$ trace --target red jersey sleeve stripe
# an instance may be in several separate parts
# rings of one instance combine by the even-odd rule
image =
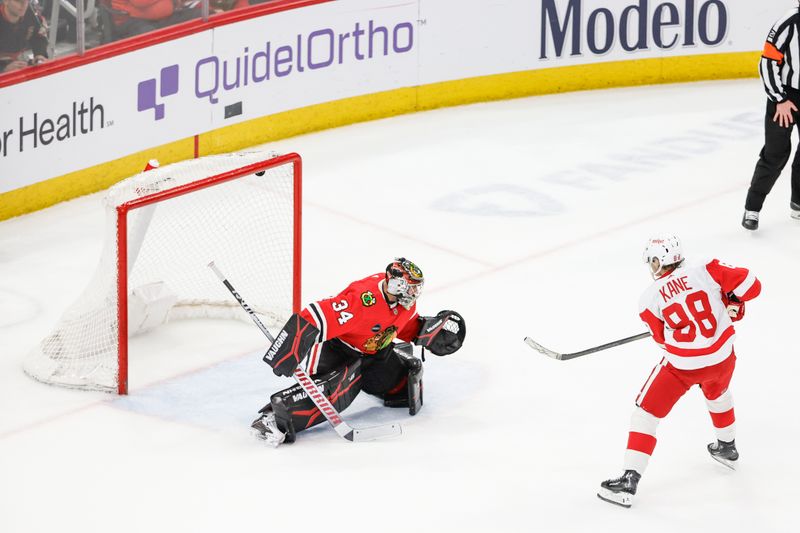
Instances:
[[[749,273],[746,279],[733,290],[734,294],[742,301],[750,300],[758,296],[761,291],[761,282],[751,273]]]
[[[324,342],[327,338],[328,330],[324,314],[319,308],[318,303],[313,303],[308,306],[313,316],[313,320],[317,325],[319,332],[318,342]]]
[[[319,361],[320,344],[315,344],[312,348],[311,354],[309,358],[306,371],[311,376],[316,375]]]
[[[732,291],[742,283],[746,279],[749,272],[743,268],[732,268],[720,264],[719,260],[715,259],[707,264],[705,268],[708,273],[715,282],[719,284],[724,293],[728,293]]]
[[[646,309],[640,313],[640,317],[650,328],[653,338],[658,344],[663,345],[665,340],[664,335],[664,323],[648,309]]]

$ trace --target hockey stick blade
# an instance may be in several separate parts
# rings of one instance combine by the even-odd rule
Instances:
[[[543,346],[535,341],[529,337],[525,337],[524,342],[529,346],[535,350],[547,356],[558,360],[562,359],[564,354],[560,354],[553,351]]]
[[[396,437],[402,435],[402,427],[398,424],[391,424],[389,425],[377,426],[373,427],[357,429],[354,428],[345,438],[353,442],[364,442],[387,438]]]
[[[568,360],[580,357],[618,346],[652,336],[649,332],[639,334],[635,335],[583,350],[578,352],[570,353],[559,353],[544,347],[529,337],[524,338],[525,343],[535,350],[554,359],[561,360]]]

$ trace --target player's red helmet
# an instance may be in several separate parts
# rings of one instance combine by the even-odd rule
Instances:
[[[414,304],[424,285],[424,275],[417,265],[406,259],[402,257],[396,259],[386,267],[386,293],[397,297],[400,304],[408,310]]]

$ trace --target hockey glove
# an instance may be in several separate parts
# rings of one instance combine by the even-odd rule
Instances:
[[[729,293],[723,296],[723,302],[726,306],[726,311],[733,322],[741,320],[745,314],[745,302],[740,301],[733,293]]]
[[[461,315],[455,311],[445,310],[440,312],[434,317],[419,317],[422,322],[418,335],[414,340],[414,344],[424,347],[436,355],[441,356],[447,355],[455,352],[462,346],[466,333],[465,321]]]
[[[274,373],[279,376],[291,376],[298,365],[305,358],[317,339],[320,331],[298,314],[293,314],[275,338],[275,340],[262,359],[272,367]]]

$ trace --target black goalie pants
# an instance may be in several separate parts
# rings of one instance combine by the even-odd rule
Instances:
[[[316,370],[311,377],[319,384],[335,408],[340,412],[349,406],[361,390],[383,399],[404,389],[407,385],[408,369],[394,353],[392,344],[372,355],[365,355],[351,348],[336,338],[322,344],[318,362],[314,365]],[[282,430],[293,433],[312,427],[325,421],[324,417],[298,384],[272,395],[270,404],[276,416],[277,423]]]
[[[366,393],[380,397],[394,389],[407,375],[407,369],[393,353],[394,344],[393,343],[374,354],[366,355],[348,346],[337,338],[323,343],[319,357],[319,361],[312,377],[317,377],[360,359],[361,363],[362,389]]]

